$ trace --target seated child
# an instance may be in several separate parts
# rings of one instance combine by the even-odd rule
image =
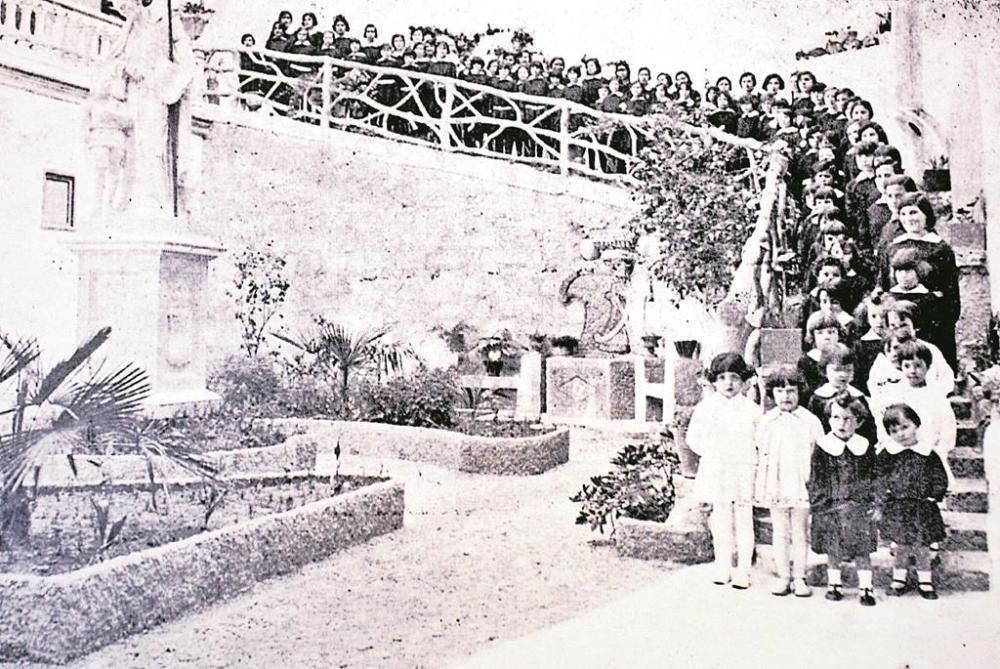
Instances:
[[[843,344],[837,343],[823,348],[821,352],[820,367],[825,371],[826,383],[816,388],[806,407],[820,419],[824,432],[830,432],[830,426],[827,420],[829,404],[839,398],[848,397],[864,405],[866,413],[870,414],[867,400],[864,394],[851,384],[854,376],[855,359],[852,349]],[[868,419],[859,419],[859,423],[855,427],[863,438],[874,444],[876,437],[875,427]]]
[[[911,319],[915,329],[915,336],[935,345],[940,350],[947,350],[949,345],[954,346],[954,330],[942,322],[941,316],[944,312],[940,294],[931,291],[921,282],[928,270],[930,265],[921,259],[919,253],[911,248],[903,248],[893,254],[891,262],[894,284],[889,292],[897,303],[908,303],[898,310],[898,316]]]
[[[947,457],[956,444],[957,426],[955,415],[949,400],[938,388],[928,385],[928,371],[932,361],[932,353],[925,343],[918,340],[910,340],[898,345],[895,355],[903,376],[902,381],[887,387],[872,400],[877,419],[884,415],[886,407],[895,404],[906,403],[919,415],[921,421],[918,431],[921,443],[936,452],[940,456],[950,481],[952,477]],[[887,435],[883,433],[879,436],[884,440]]]
[[[801,356],[797,364],[797,368],[801,378],[800,394],[803,403],[808,404],[815,389],[821,386],[825,381],[825,370],[820,364],[823,349],[840,342],[841,330],[839,320],[831,314],[820,311],[816,311],[809,316],[806,326],[806,343],[812,347]]]
[[[780,597],[793,593],[798,597],[811,596],[811,590],[805,581],[808,553],[809,492],[807,488],[813,447],[823,435],[821,423],[813,414],[799,405],[799,391],[803,384],[800,375],[794,367],[783,365],[766,378],[767,394],[776,406],[761,417],[756,430],[757,462],[755,496],[758,504],[769,507],[773,530],[773,543],[775,566],[778,579],[772,593]]]
[[[882,352],[887,331],[886,317],[885,312],[887,299],[879,292],[874,292],[859,305],[855,312],[855,331],[864,333],[854,341],[855,369],[855,386],[867,395],[872,395],[868,385],[870,371],[875,360]]]
[[[877,452],[868,438],[858,434],[858,425],[869,421],[870,415],[862,398],[840,395],[825,405],[825,419],[828,425],[828,433],[819,439],[812,454],[808,487],[811,507],[811,547],[814,552],[827,555],[828,571],[827,601],[842,600],[841,564],[854,560],[857,567],[860,602],[863,606],[875,606],[873,594],[871,556],[877,549],[877,534],[875,515],[878,486]]]
[[[878,463],[883,499],[880,529],[883,540],[895,542],[895,565],[888,594],[894,596],[904,595],[910,588],[907,582],[908,567],[911,558],[915,560],[919,594],[926,599],[938,599],[932,580],[930,545],[942,541],[946,536],[943,520],[937,503],[943,500],[948,488],[948,477],[942,459],[921,437],[918,431],[922,425],[921,416],[908,404],[896,403],[886,407],[881,422],[887,437],[880,445]]]
[[[753,376],[753,371],[738,353],[725,353],[714,357],[707,371],[707,377],[716,391],[706,395],[693,410],[686,437],[689,448],[701,456],[695,486],[695,495],[702,501],[713,504],[710,525],[716,566],[712,582],[722,585],[732,580],[733,588],[746,589],[749,585],[750,569],[755,541],[752,510],[754,473],[756,462],[754,435],[757,420],[761,412],[760,407],[743,394],[747,380]],[[735,545],[738,565],[733,573],[733,551]]]

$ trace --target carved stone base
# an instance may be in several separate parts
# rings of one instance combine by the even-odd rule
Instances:
[[[205,403],[217,401],[218,397],[206,389],[206,319],[204,294],[209,262],[223,251],[211,240],[173,231],[163,234],[115,230],[77,239],[67,244],[79,257],[77,335],[81,340],[105,326],[112,327],[111,338],[98,354],[107,358],[109,366],[116,367],[131,361],[148,372],[152,387],[148,407],[154,415],[203,408]]]
[[[546,360],[546,376],[547,412],[550,420],[635,420],[636,382],[635,361],[631,358],[573,358],[551,357]]]

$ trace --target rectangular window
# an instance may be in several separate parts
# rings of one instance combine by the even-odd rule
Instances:
[[[43,191],[42,214],[42,228],[68,230],[74,228],[75,181],[74,177],[60,174],[46,172]]]

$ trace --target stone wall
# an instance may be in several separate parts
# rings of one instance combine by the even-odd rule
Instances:
[[[598,229],[627,220],[630,205],[627,190],[578,178],[568,178],[505,162],[445,153],[419,147],[276,119],[270,128],[263,118],[259,128],[215,122],[205,144],[201,231],[219,238],[232,252],[249,242],[273,241],[288,259],[291,279],[286,325],[293,331],[308,325],[310,314],[321,313],[348,324],[397,323],[407,339],[436,326],[450,327],[463,320],[487,333],[503,325],[519,333],[580,334],[580,315],[563,307],[558,300],[559,283],[579,264],[580,229]],[[231,304],[222,294],[233,273],[231,253],[214,262],[211,293],[215,295],[213,344],[217,354],[239,345]]]

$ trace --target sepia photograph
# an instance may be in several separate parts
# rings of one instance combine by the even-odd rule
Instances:
[[[785,669],[935,669],[1000,667],[1000,0],[508,0],[504,2],[368,0],[0,0],[0,669],[224,669]]]

